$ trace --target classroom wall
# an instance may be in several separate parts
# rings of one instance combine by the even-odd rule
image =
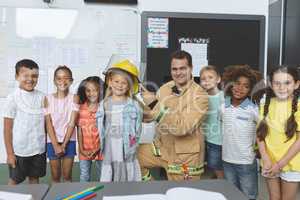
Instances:
[[[122,9],[126,8],[131,9],[135,9],[139,12],[146,11],[155,11],[178,12],[184,12],[207,13],[234,14],[264,15],[266,16],[266,27],[268,27],[268,0],[200,0],[183,0],[185,1],[177,0],[137,0],[139,1],[138,5],[129,6],[125,5],[108,5],[98,4],[88,5],[84,4],[83,0],[54,0],[53,4],[51,4],[51,7],[56,8],[74,8],[83,9],[89,6],[94,6],[101,7],[101,9],[119,8]],[[44,0],[0,0],[0,6],[19,7],[35,7],[46,8],[49,6],[42,1]],[[3,126],[2,117],[0,120],[0,163],[6,162],[6,155],[3,140]],[[140,49],[138,49],[138,58],[140,58]],[[267,43],[267,30],[266,32],[266,45]],[[4,102],[0,99],[0,105]],[[140,36],[138,36],[137,40],[140,41]],[[265,54],[265,58],[267,58],[266,53]],[[266,60],[265,65],[266,67]]]

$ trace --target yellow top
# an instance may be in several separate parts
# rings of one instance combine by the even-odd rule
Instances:
[[[283,157],[290,147],[297,139],[297,133],[291,139],[286,142],[287,138],[285,134],[285,125],[287,120],[291,114],[292,108],[292,100],[283,101],[279,101],[273,97],[270,102],[268,115],[266,119],[269,128],[269,132],[266,138],[265,137],[266,148],[272,162],[277,162]],[[294,158],[290,160],[288,164],[281,170],[285,171],[300,171],[300,152]],[[298,108],[295,114],[295,118],[298,125],[297,131],[300,131],[300,104],[298,101]],[[263,104],[260,110],[260,117],[262,120],[263,114]]]

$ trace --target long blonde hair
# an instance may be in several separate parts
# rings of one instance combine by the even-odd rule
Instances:
[[[108,73],[107,71],[106,78],[106,80],[105,81],[108,87],[107,88],[105,94],[105,98],[112,96],[112,91],[110,85],[109,87],[109,82],[115,74],[116,75],[120,75],[124,77],[127,80],[128,86],[129,87],[126,93],[126,96],[130,98],[134,97],[133,96],[133,79],[131,75],[124,71],[119,69],[110,69]]]

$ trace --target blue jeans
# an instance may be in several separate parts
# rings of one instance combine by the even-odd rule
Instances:
[[[206,142],[206,157],[207,165],[210,169],[217,170],[223,170],[222,153],[222,147],[221,145],[217,145],[212,143]]]
[[[91,172],[92,160],[80,160],[79,165],[80,163],[80,182],[87,182],[91,181]],[[96,181],[100,181],[99,180],[101,173],[101,168],[102,162],[101,160],[97,160],[95,161],[96,169],[96,177],[97,175]]]
[[[226,180],[227,180],[232,183],[242,192],[250,199],[256,199],[258,192],[258,181],[257,168],[257,164],[256,160],[251,164],[236,164],[230,163],[223,161],[224,175]]]

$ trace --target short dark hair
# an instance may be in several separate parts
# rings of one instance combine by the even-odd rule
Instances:
[[[58,71],[61,70],[68,72],[72,81],[73,81],[73,78],[71,69],[69,68],[65,65],[62,65],[58,66],[54,72],[54,80],[56,76]]]
[[[27,68],[30,69],[37,69],[38,71],[39,67],[38,64],[34,61],[30,59],[23,59],[19,61],[18,61],[15,66],[15,72],[17,76],[19,72],[21,67]]]
[[[171,57],[171,62],[174,59],[186,59],[188,61],[188,65],[191,67],[193,66],[192,63],[192,56],[187,52],[182,50],[178,50],[174,52],[173,52],[170,57]]]

